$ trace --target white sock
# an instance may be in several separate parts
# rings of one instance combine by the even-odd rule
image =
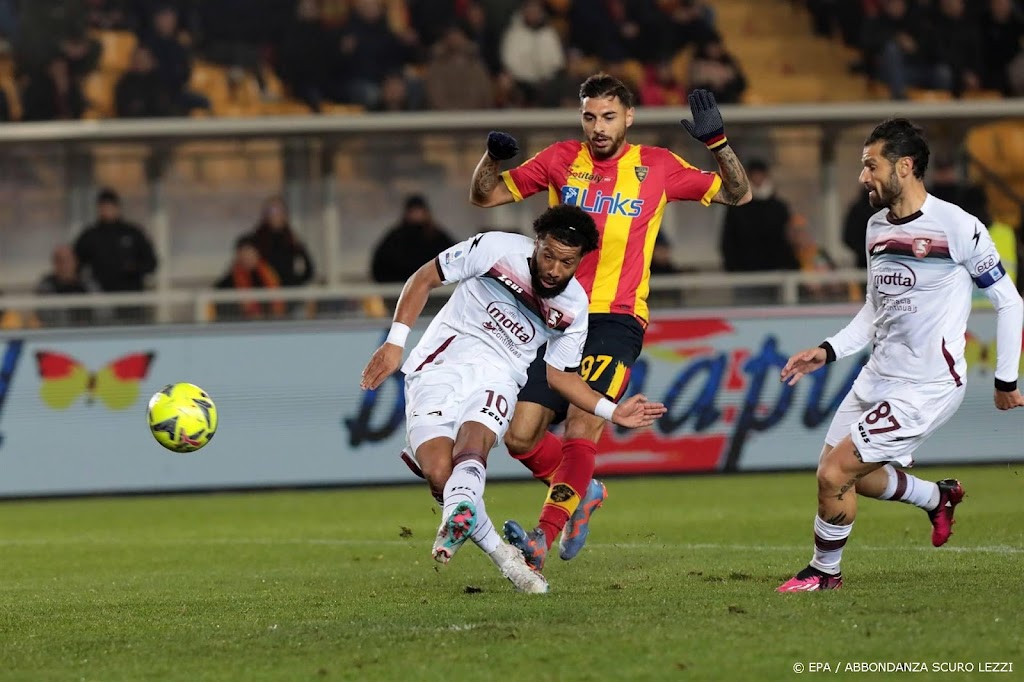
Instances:
[[[483,498],[481,497],[476,506],[477,519],[475,529],[471,536],[471,540],[485,553],[490,555],[498,549],[502,543],[501,539],[488,515],[487,515]]]
[[[887,486],[880,499],[897,501],[912,504],[928,511],[934,510],[938,506],[940,498],[940,492],[936,483],[918,478],[889,465],[884,466],[889,478]]]
[[[840,526],[828,523],[815,515],[814,527],[815,543],[814,555],[809,564],[814,568],[831,575],[836,575],[840,573],[840,565],[843,549],[852,529],[852,524]]]
[[[477,507],[482,499],[486,476],[484,465],[477,459],[467,459],[456,465],[444,488],[444,501],[442,518],[446,519],[451,515],[458,504],[467,501]]]

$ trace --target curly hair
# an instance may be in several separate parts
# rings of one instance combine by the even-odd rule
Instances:
[[[567,205],[558,205],[548,209],[535,220],[533,226],[535,232],[539,238],[550,236],[554,239],[568,246],[575,247],[581,247],[584,255],[597,249],[599,242],[599,235],[595,222],[588,213],[578,207]]]

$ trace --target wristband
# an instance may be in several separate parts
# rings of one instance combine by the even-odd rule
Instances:
[[[727,138],[724,133],[724,132],[705,141],[705,144],[708,150],[715,152],[721,151],[729,146]]]
[[[1002,392],[1012,392],[1017,390],[1017,381],[1015,380],[1011,382],[1005,381],[995,378],[995,390]]]
[[[612,417],[617,405],[615,402],[602,397],[597,404],[594,410],[594,414],[602,418],[607,421],[612,421]]]
[[[404,348],[408,336],[411,330],[409,326],[399,322],[393,322],[386,340],[387,343]]]
[[[825,364],[828,364],[832,362],[836,361],[837,357],[835,352],[832,346],[828,341],[823,341],[818,347],[823,349],[826,353],[826,357]]]

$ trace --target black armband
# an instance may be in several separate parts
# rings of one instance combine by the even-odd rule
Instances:
[[[994,382],[996,390],[1002,392],[1012,392],[1017,390],[1017,381],[1015,380],[1011,382],[1003,381],[997,378],[995,378]]]
[[[826,352],[826,358],[825,363],[828,364],[836,361],[837,357],[835,352],[833,348],[829,342],[825,341],[818,345],[818,347],[824,349]]]

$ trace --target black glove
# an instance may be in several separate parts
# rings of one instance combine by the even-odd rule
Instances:
[[[712,92],[701,89],[695,89],[688,98],[693,120],[692,123],[686,119],[680,120],[683,126],[691,136],[704,143],[710,150],[717,151],[728,144],[724,131],[724,125],[722,117]]]
[[[487,143],[487,153],[493,159],[501,161],[510,159],[516,156],[520,152],[516,139],[507,133],[492,131],[488,134]]]

